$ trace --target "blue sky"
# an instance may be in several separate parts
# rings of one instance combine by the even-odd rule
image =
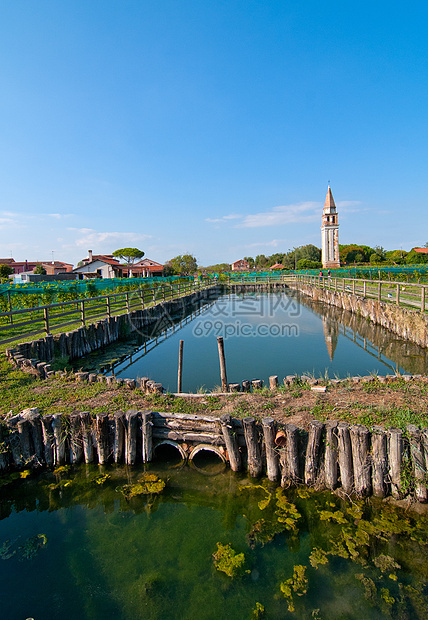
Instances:
[[[409,4],[379,0],[358,2],[279,0],[0,0],[0,256],[38,260],[55,259],[75,263],[92,251],[105,254],[125,246],[140,247],[150,258],[163,262],[180,253],[193,253],[201,265],[233,261],[244,256],[280,252],[308,242],[320,246],[321,213],[329,180],[339,212],[340,241],[407,249],[427,242],[428,167],[428,4],[417,0]]]

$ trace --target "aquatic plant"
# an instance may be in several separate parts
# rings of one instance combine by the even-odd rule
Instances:
[[[301,515],[294,504],[288,501],[282,489],[278,488],[276,491],[276,496],[277,500],[276,505],[275,515],[279,523],[283,524],[285,527],[285,529],[292,530],[296,530],[296,525],[297,521],[301,518]]]
[[[237,554],[230,544],[223,545],[223,544],[217,541],[217,551],[213,554],[214,564],[217,570],[223,572],[230,577],[236,577],[244,573],[245,557],[244,553]]]
[[[124,495],[127,499],[131,499],[133,497],[143,495],[158,494],[162,492],[165,487],[165,482],[156,475],[146,472],[140,476],[135,484],[126,484],[117,488],[116,490]]]
[[[309,561],[312,567],[316,569],[321,565],[328,564],[328,553],[317,547],[314,547],[309,557]]]
[[[293,568],[293,576],[285,581],[280,583],[280,590],[283,596],[287,599],[288,605],[288,610],[293,613],[295,610],[293,598],[293,593],[300,597],[307,593],[308,581],[306,574],[306,567],[301,565],[295,565]]]
[[[256,605],[252,612],[251,616],[251,620],[257,620],[265,616],[265,608],[261,603],[257,602],[256,601]]]

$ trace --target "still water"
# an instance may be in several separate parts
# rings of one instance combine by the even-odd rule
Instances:
[[[149,466],[167,484],[160,495],[124,496],[124,485],[135,483],[144,470],[139,468],[82,466],[73,470],[66,468],[11,482],[3,478],[3,499],[0,509],[0,616],[8,620],[36,619],[99,620],[109,618],[120,620],[222,620],[247,620],[258,617],[337,620],[426,619],[428,556],[427,549],[428,517],[375,501],[347,502],[330,493],[318,493],[301,488],[284,491],[265,480],[255,481],[229,471],[218,472],[219,464],[201,460],[193,467],[170,463]],[[215,568],[213,557],[219,543],[230,546],[243,560],[242,573],[233,578]],[[265,616],[255,614],[257,603],[265,609]]]
[[[278,375],[280,382],[285,375],[304,374],[333,378],[376,373],[384,375],[398,373],[425,374],[427,370],[427,351],[417,346],[399,339],[386,330],[350,313],[316,303],[292,290],[276,293],[265,293],[238,295],[232,294],[209,300],[192,314],[185,317],[172,317],[153,327],[132,344],[113,345],[101,353],[76,362],[78,367],[108,374],[112,373],[123,378],[136,378],[145,376],[162,384],[168,391],[175,392],[177,388],[178,354],[180,339],[184,340],[183,392],[195,392],[202,388],[212,390],[221,384],[218,358],[217,337],[224,337],[228,382],[239,382],[260,378],[267,382],[270,375]]]

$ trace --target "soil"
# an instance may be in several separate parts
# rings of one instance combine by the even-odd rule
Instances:
[[[315,390],[323,390],[324,386],[311,386],[306,383],[295,384],[272,391],[266,389],[251,393],[181,395],[144,395],[139,389],[131,390],[125,386],[103,384],[101,392],[90,385],[63,380],[36,381],[31,390],[36,400],[44,398],[58,382],[55,392],[58,396],[51,400],[47,409],[40,408],[41,413],[81,411],[100,412],[124,411],[131,409],[197,414],[218,417],[224,413],[228,413],[237,418],[252,416],[258,419],[269,416],[281,423],[293,423],[302,428],[307,428],[310,421],[316,419],[323,421],[329,419],[370,425],[377,424],[384,426],[404,426],[410,422],[418,424],[424,428],[428,427],[428,377],[406,381],[401,378],[392,378],[385,384],[376,379],[363,383],[356,383],[351,379],[335,384],[327,384],[325,393]]]

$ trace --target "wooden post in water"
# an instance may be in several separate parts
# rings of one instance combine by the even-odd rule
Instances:
[[[81,462],[83,455],[83,448],[81,426],[81,419],[79,413],[75,413],[70,415],[70,460],[71,464],[77,464]]]
[[[137,439],[138,421],[139,417],[137,409],[131,409],[126,412],[125,417],[126,422],[125,445],[125,461],[127,465],[132,465],[135,463],[137,454]]]
[[[63,413],[52,414],[52,426],[54,437],[54,463],[56,466],[65,464],[66,459],[66,451],[65,447],[66,437],[66,429],[64,421]]]
[[[92,420],[91,416],[89,412],[82,412],[80,415],[81,420],[82,438],[84,459],[86,464],[91,464],[94,460],[94,445],[92,429]]]
[[[113,445],[113,458],[115,463],[119,463],[122,462],[124,451],[124,437],[125,433],[124,420],[124,412],[114,412],[115,429]]]
[[[251,383],[249,380],[245,380],[243,381],[242,382],[242,392],[250,392],[251,388]]]
[[[41,417],[41,418],[44,448],[44,460],[47,466],[53,466],[54,462],[54,435],[52,427],[52,415],[45,415]]]
[[[179,345],[179,353],[178,372],[177,393],[181,393],[182,389],[182,380],[183,360],[183,356],[184,340],[180,340]]]
[[[42,429],[41,418],[38,408],[30,408],[25,411],[25,417],[29,424],[29,428],[31,440],[33,448],[33,452],[36,460],[41,464],[44,460],[44,446]]]
[[[337,425],[337,421],[327,421],[325,424],[326,437],[325,435],[325,454],[324,459],[325,479],[326,487],[331,490],[333,490],[337,487],[338,481],[338,448]]]
[[[369,460],[370,442],[370,434],[368,429],[362,425],[352,425],[350,428],[350,433],[352,448],[352,452],[354,476],[354,484],[356,493],[362,497],[368,497],[371,493],[371,469]]]
[[[226,367],[224,347],[223,337],[217,337],[219,357],[220,366],[221,382],[222,391],[227,393],[227,380]]]
[[[314,420],[309,423],[309,431],[305,462],[304,480],[307,486],[314,486],[316,482],[319,468],[319,459],[321,439],[324,425],[320,421]]]
[[[347,423],[340,422],[337,427],[338,437],[339,459],[339,465],[341,484],[343,491],[348,494],[351,493],[353,486],[353,475],[352,456],[351,439],[350,441],[349,426]]]
[[[285,425],[285,447],[281,449],[281,455],[280,459],[282,472],[281,473],[281,485],[283,488],[287,484],[297,483],[301,482],[299,459],[299,429],[293,424],[290,423]]]
[[[107,464],[109,455],[108,444],[108,413],[103,412],[96,415],[95,426],[95,435],[97,447],[98,462],[102,465]]]
[[[387,492],[388,463],[387,440],[387,432],[383,427],[377,426],[373,426],[371,437],[373,462],[372,469],[372,475],[373,495],[382,498],[386,496]]]
[[[230,414],[223,414],[220,418],[221,429],[226,446],[227,454],[228,452],[230,466],[233,471],[239,471],[241,468],[241,456],[237,442],[232,418]]]
[[[257,428],[255,419],[252,417],[247,417],[243,419],[243,426],[245,439],[247,447],[247,463],[250,476],[257,477],[261,475],[262,471],[262,463]]]
[[[275,445],[276,424],[274,419],[270,417],[265,417],[262,421],[263,432],[264,436],[266,456],[267,474],[269,481],[276,481],[280,475],[279,458]]]
[[[143,463],[147,463],[152,461],[153,455],[153,449],[152,430],[153,426],[152,419],[152,412],[148,411],[142,412],[142,455]]]
[[[421,440],[421,432],[416,425],[407,425],[407,430],[410,446],[410,451],[415,482],[415,495],[418,502],[427,503],[428,497],[426,483],[426,471],[423,447]]]
[[[401,473],[402,475],[403,444],[402,430],[397,428],[388,428],[389,460],[389,470],[391,482],[391,487],[393,498],[401,499],[403,495],[402,490]]]

